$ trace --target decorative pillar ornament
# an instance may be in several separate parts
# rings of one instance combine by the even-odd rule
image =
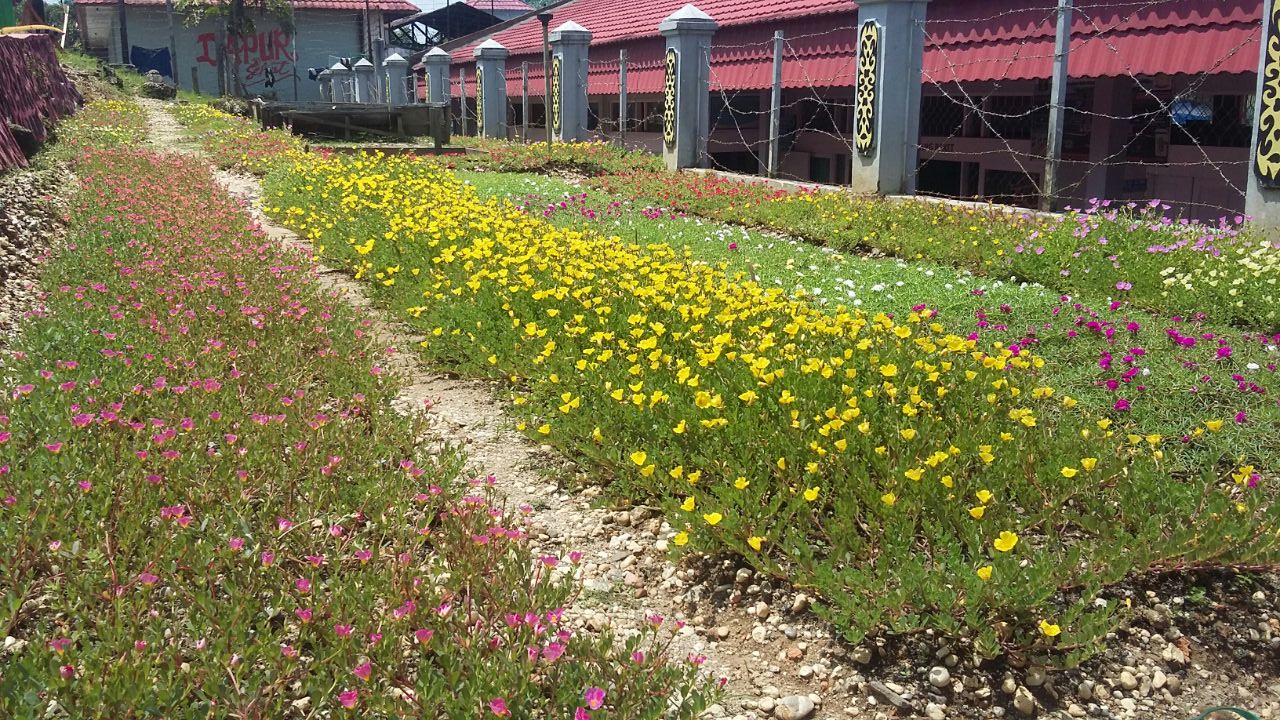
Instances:
[[[854,135],[856,153],[852,160],[851,186],[857,192],[884,194],[913,194],[915,189],[926,13],[929,0],[858,0],[858,75],[855,82]]]
[[[708,165],[707,144],[710,123],[709,112],[709,88],[711,40],[718,26],[712,18],[691,4],[687,4],[659,23],[659,30],[666,40],[666,51],[664,59],[663,122],[663,158],[668,168],[674,170]]]
[[[664,73],[663,110],[662,114],[663,124],[663,138],[666,151],[674,151],[676,142],[677,106],[677,95],[676,86],[677,82],[678,52],[673,48],[668,48],[665,54]]]
[[[875,128],[879,65],[880,35],[879,27],[874,21],[868,20],[862,24],[859,35],[855,100],[855,147],[860,154],[869,155],[875,150]]]
[[[1273,234],[1280,226],[1280,0],[1264,0],[1261,27],[1261,44],[1255,98],[1254,136],[1251,146],[1251,170],[1248,175],[1245,202],[1245,212],[1254,219],[1255,225]]]
[[[361,103],[371,103],[378,102],[376,87],[374,78],[375,74],[375,67],[368,59],[362,58],[354,64],[353,70],[355,77],[355,97],[354,102]]]
[[[332,101],[336,103],[345,103],[354,102],[353,71],[338,61],[329,70],[331,82]]]
[[[588,30],[575,22],[568,21],[550,32],[549,39],[554,57],[552,61],[551,122],[554,136],[565,143],[587,140],[588,108],[588,51],[592,35]]]
[[[505,63],[509,53],[507,49],[495,40],[489,39],[477,46],[474,52],[476,60],[476,100],[477,134],[482,137],[507,138],[507,92],[505,72]]]
[[[445,103],[449,101],[450,71],[451,56],[448,52],[440,48],[436,47],[426,53],[423,58],[423,66],[425,71],[426,91],[426,100],[431,103]]]

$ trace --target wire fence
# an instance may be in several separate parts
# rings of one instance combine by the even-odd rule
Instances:
[[[1056,1],[964,0],[930,6],[935,15],[910,27],[923,38],[924,53],[917,125],[915,184],[920,193],[1025,206],[1085,206],[1092,198],[1137,201],[1160,199],[1185,216],[1206,219],[1243,212],[1259,42],[1256,19],[1202,12],[1194,23],[1185,20],[1187,0]],[[700,61],[709,67],[709,129],[701,159],[704,164],[725,170],[831,184],[849,184],[858,153],[855,128],[859,25],[847,14],[720,31]],[[662,146],[662,39],[648,38],[590,49],[587,130],[591,137],[659,152]],[[513,62],[506,69],[508,137],[530,141],[544,140],[546,116],[541,62]],[[889,49],[913,45],[917,38],[884,38],[880,62],[898,61]]]

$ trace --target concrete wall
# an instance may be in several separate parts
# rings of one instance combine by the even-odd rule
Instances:
[[[238,47],[228,48],[228,60],[234,59],[246,93],[286,100],[320,100],[318,83],[308,78],[308,68],[328,68],[340,57],[359,55],[361,47],[361,13],[346,11],[298,10],[295,17],[296,36],[292,37],[271,20],[255,18],[255,33]],[[184,15],[174,12],[174,22],[177,50],[177,81],[183,89],[192,89],[192,68],[196,69],[200,91],[215,94],[218,87],[215,36],[220,23],[207,20],[193,27],[188,26]],[[126,12],[130,45],[150,49],[169,48],[169,25],[164,8],[130,6]],[[85,15],[86,40],[90,48],[105,47],[111,62],[121,62],[117,13],[114,7],[88,6],[83,8]],[[371,24],[381,23],[381,13],[375,11],[371,16]],[[272,75],[275,83],[268,86]]]

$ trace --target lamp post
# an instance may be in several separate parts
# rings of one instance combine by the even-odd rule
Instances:
[[[542,26],[543,49],[544,99],[544,122],[546,134],[546,142],[549,150],[552,143],[553,131],[551,120],[551,69],[549,39],[549,24],[553,17],[551,13],[543,12],[536,15]]]

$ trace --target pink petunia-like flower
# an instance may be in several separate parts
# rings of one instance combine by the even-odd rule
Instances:
[[[584,701],[590,710],[597,710],[604,706],[605,695],[605,691],[598,687],[590,687],[584,693]]]
[[[589,712],[584,707],[578,706],[575,710],[574,716],[574,720],[591,720]]]
[[[363,565],[368,563],[373,555],[370,550],[359,550],[354,553],[354,557]]]
[[[304,625],[310,622],[313,616],[313,610],[306,608],[300,608],[295,611],[295,615]]]
[[[298,578],[295,582],[296,589],[301,593],[305,594],[311,591],[312,583],[308,578]]]
[[[65,680],[70,680],[75,677],[76,673],[74,666],[68,664],[66,665],[62,665],[59,670],[60,677]]]
[[[504,698],[498,697],[489,701],[488,705],[492,714],[499,717],[505,717],[511,715]]]
[[[414,636],[418,643],[424,645],[428,644],[431,640],[434,634],[433,629],[422,628],[415,631]]]
[[[372,667],[371,662],[367,661],[358,665],[352,670],[354,675],[363,681],[367,682],[370,680],[372,672]]]
[[[149,587],[154,585],[158,582],[159,578],[158,576],[149,572],[143,572],[138,575],[138,581],[145,586]]]
[[[350,710],[356,708],[358,701],[358,692],[355,690],[344,690],[338,694],[338,699],[343,708]]]
[[[353,633],[353,626],[348,624],[334,624],[334,631],[337,636],[341,638],[347,638]]]
[[[261,564],[265,567],[270,567],[274,562],[275,558],[275,554],[269,551],[265,551],[261,553]]]

